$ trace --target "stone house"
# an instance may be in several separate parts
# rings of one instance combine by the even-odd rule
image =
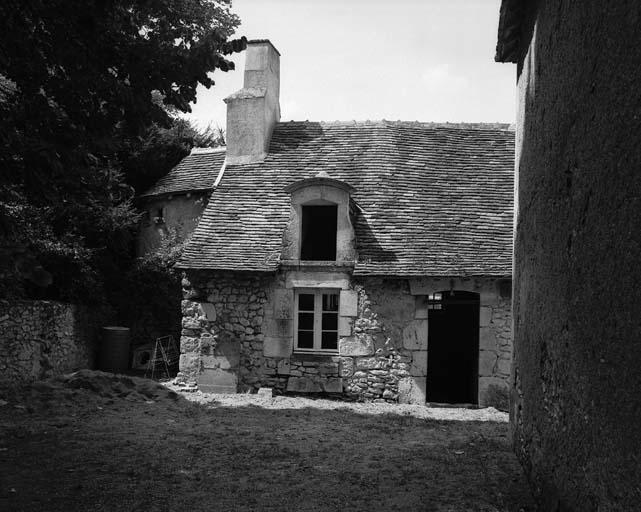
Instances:
[[[470,124],[441,124],[389,121],[357,123],[279,122],[279,53],[268,40],[248,43],[243,89],[227,98],[227,151],[190,155],[164,179],[166,184],[189,181],[192,170],[209,166],[208,183],[214,183],[208,203],[178,266],[185,270],[180,375],[205,391],[234,392],[266,387],[298,393],[335,393],[357,399],[374,399],[412,403],[438,402],[505,405],[512,352],[511,327],[511,271],[514,134],[508,125]],[[165,193],[176,194],[170,185]]]

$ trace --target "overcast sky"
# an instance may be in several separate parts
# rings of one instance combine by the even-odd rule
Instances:
[[[322,121],[379,119],[446,122],[514,122],[516,109],[515,66],[493,62],[496,39],[500,0],[233,0],[233,10],[243,21],[236,34],[252,39],[269,39],[281,53],[281,119]],[[237,71],[213,73],[216,85],[209,90],[202,88],[190,117],[201,126],[216,125],[225,126],[225,106],[222,99],[242,87],[244,53],[234,56]]]

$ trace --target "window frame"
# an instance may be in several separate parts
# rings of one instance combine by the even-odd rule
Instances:
[[[340,337],[338,326],[340,310],[340,289],[334,288],[296,288],[294,296],[294,353],[303,354],[328,354],[335,355],[339,353],[338,346]],[[309,294],[314,296],[313,327],[313,348],[298,348],[298,339],[299,331],[298,326],[299,312],[306,313],[311,312],[306,310],[299,311],[299,295]],[[323,301],[322,296],[325,294],[337,296],[337,307],[335,312],[337,322],[336,329],[322,329]],[[336,332],[336,349],[322,349],[322,332]]]

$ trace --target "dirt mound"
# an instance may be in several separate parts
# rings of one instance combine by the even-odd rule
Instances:
[[[162,385],[151,380],[125,375],[120,375],[93,370],[81,370],[76,372],[63,375],[35,383],[31,385],[32,392],[44,394],[56,394],[60,393],[67,394],[71,390],[77,390],[84,394],[92,394],[98,397],[109,399],[124,399],[132,401],[147,401],[178,400],[178,394]]]
[[[76,372],[52,378],[46,381],[38,382],[32,385],[32,389],[45,391],[59,389],[78,389],[87,390],[105,398],[123,398],[136,401],[145,401],[152,400],[156,401],[167,400],[174,400],[178,399],[178,394],[162,385],[152,380],[129,376],[90,370],[81,370]]]
[[[75,407],[84,408],[123,400],[131,402],[175,402],[180,398],[177,393],[154,381],[141,378],[90,370],[81,370],[76,372],[55,377],[45,380],[35,382],[28,386],[14,389],[10,391],[6,390],[2,394],[4,404],[10,403],[19,408],[24,408],[31,412],[42,409]]]

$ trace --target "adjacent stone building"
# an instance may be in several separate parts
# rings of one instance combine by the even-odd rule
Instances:
[[[186,240],[195,228],[206,206],[214,186],[215,174],[211,169],[219,169],[225,158],[225,149],[216,149],[194,148],[188,158],[183,160],[170,172],[137,198],[138,206],[142,213],[136,248],[138,255],[143,255],[158,249],[164,239],[168,239],[172,242]]]
[[[352,398],[420,403],[437,402],[506,405],[511,356],[511,257],[512,241],[514,132],[506,125],[440,124],[388,121],[359,123],[279,122],[279,54],[269,40],[248,43],[244,89],[226,99],[228,109],[226,153],[189,155],[165,180],[178,183],[209,157],[213,188],[206,208],[178,266],[185,270],[180,375],[205,391],[234,392],[270,387],[283,392],[333,393]]]
[[[641,132],[641,3],[635,0],[570,2],[558,0],[542,1],[503,0],[496,60],[517,63],[519,106],[517,122],[517,192],[514,278],[515,361],[511,384],[511,421],[515,447],[545,511],[629,511],[641,508],[641,301],[641,145],[638,137]]]

